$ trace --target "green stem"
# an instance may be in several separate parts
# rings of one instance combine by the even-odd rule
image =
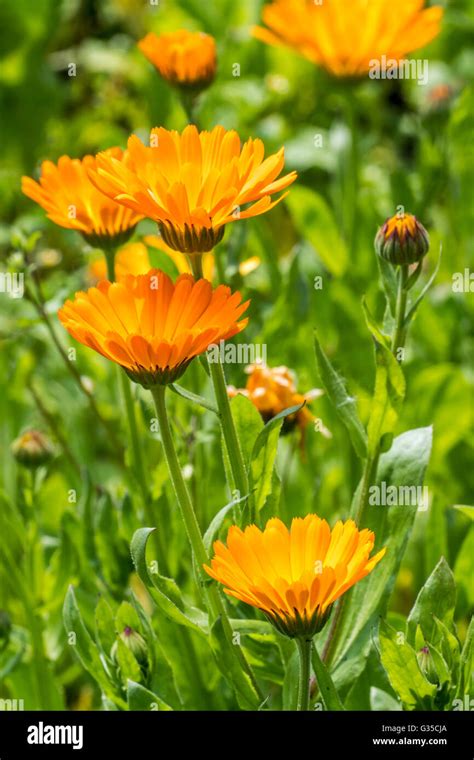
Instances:
[[[209,368],[220,419],[223,435],[227,450],[235,488],[239,491],[239,498],[249,496],[249,480],[235,426],[231,410],[223,366],[219,359],[215,362],[209,362]],[[253,510],[249,510],[250,521],[254,520]]]
[[[297,711],[308,711],[310,698],[310,667],[311,661],[312,639],[307,639],[303,637],[296,639],[299,655],[299,673],[298,694]]]
[[[204,569],[204,564],[209,564],[209,560],[188,490],[184,481],[172,436],[165,401],[165,394],[166,386],[157,385],[151,389],[156,408],[163,448],[169,472],[190,544],[198,567],[199,576],[204,588],[207,588],[207,598],[211,617],[215,620],[220,617],[228,645],[233,656],[237,656],[241,666],[249,676],[259,698],[263,700],[263,697],[240,646],[233,643],[233,631],[225,608],[219,593],[216,587],[208,584],[208,577]]]
[[[404,347],[406,336],[405,322],[407,301],[408,291],[406,286],[409,275],[409,266],[405,264],[400,266],[398,274],[398,286],[395,321],[395,329],[392,341],[392,352],[399,361],[401,361],[397,355],[398,350]]]
[[[200,279],[203,277],[202,258],[202,254],[188,254],[187,257],[194,279]]]
[[[185,93],[181,91],[180,94],[180,101],[186,116],[187,120],[189,124],[194,124],[199,130],[200,128],[196,114],[197,102],[197,96],[192,94]]]

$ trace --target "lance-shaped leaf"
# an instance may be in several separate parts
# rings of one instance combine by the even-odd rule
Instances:
[[[415,651],[406,640],[402,632],[398,632],[381,619],[379,631],[380,654],[382,663],[386,671],[392,687],[400,698],[405,708],[409,710],[418,709],[429,709],[436,692],[436,686],[428,681],[422,673],[419,667]]]
[[[416,629],[419,624],[426,642],[432,642],[435,636],[436,628],[435,617],[444,623],[449,630],[452,628],[454,611],[456,599],[456,591],[454,577],[452,571],[443,556],[420,591],[407,620],[407,639],[410,644],[414,646]]]
[[[367,437],[366,432],[358,416],[356,403],[355,399],[348,394],[342,377],[336,372],[322,348],[315,333],[314,339],[317,365],[322,384],[329,398],[342,422],[348,431],[353,446],[358,456],[362,459],[366,457],[367,451]]]

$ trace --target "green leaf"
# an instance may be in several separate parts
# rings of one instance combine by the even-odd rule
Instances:
[[[210,635],[211,645],[215,655],[218,666],[223,676],[230,681],[235,689],[238,700],[242,709],[251,710],[257,710],[259,705],[259,700],[251,681],[247,673],[242,668],[240,663],[237,658],[233,656],[226,638],[221,618],[219,616],[212,626]]]
[[[458,592],[458,614],[467,614],[474,609],[474,526],[472,523],[459,550],[454,566],[454,575]]]
[[[129,627],[136,631],[140,631],[141,627],[140,623],[140,619],[136,610],[129,602],[122,602],[117,611],[115,618],[115,629],[117,633],[123,632],[125,628]]]
[[[130,679],[138,682],[141,678],[141,668],[135,657],[131,651],[119,636],[116,640],[117,646],[115,650],[115,656],[119,668],[122,681],[124,685]]]
[[[387,440],[391,444],[392,435],[398,418],[398,414],[405,396],[406,386],[404,376],[400,366],[391,352],[389,338],[379,330],[364,300],[362,302],[366,323],[374,339],[376,370],[375,386],[367,431],[368,437],[368,454],[372,457],[380,450],[382,442],[384,450],[388,449]]]
[[[370,689],[370,698],[371,710],[376,711],[401,711],[402,709],[401,705],[393,696],[382,690],[373,686]]]
[[[178,395],[208,411],[210,411],[217,415],[219,414],[218,409],[209,401],[203,397],[196,394],[188,390],[177,384],[170,384],[169,387],[172,391]]]
[[[474,508],[473,506],[463,505],[454,505],[454,507],[453,508],[457,510],[467,517],[471,520],[474,521]]]
[[[114,616],[113,612],[109,604],[103,596],[101,596],[96,606],[95,613],[95,618],[96,638],[104,655],[110,658],[110,653],[116,639]]]
[[[105,695],[110,699],[118,706],[124,709],[126,705],[125,701],[120,697],[107,677],[99,655],[99,649],[91,637],[84,624],[76,601],[73,588],[69,586],[64,603],[63,614],[65,627],[67,635],[74,634],[74,642],[72,645],[77,655],[83,666],[93,677],[102,689]]]
[[[335,370],[324,352],[315,333],[314,340],[317,364],[322,383],[327,394],[341,420],[347,429],[354,448],[358,456],[363,459],[367,456],[367,436],[364,428],[358,416],[356,403],[354,398],[349,396],[346,390],[343,379]]]
[[[288,662],[286,668],[282,691],[283,711],[294,711],[297,709],[298,699],[299,677],[299,657],[298,653],[295,649]]]
[[[309,241],[325,266],[333,275],[340,276],[345,273],[348,263],[348,252],[336,221],[330,208],[322,196],[301,184],[293,187],[286,200],[296,227],[301,237]]]
[[[172,711],[172,708],[155,694],[140,684],[132,680],[128,680],[127,685],[127,701],[129,710],[134,711]]]
[[[430,683],[420,671],[415,651],[405,639],[406,638],[381,619],[379,630],[379,637],[381,660],[393,688],[400,698],[405,708],[409,710],[417,709],[428,709],[436,693],[436,686]]]
[[[263,421],[254,404],[246,397],[241,394],[237,394],[230,402],[232,414],[237,434],[242,450],[246,466],[249,467],[255,442],[259,434],[264,427]]]
[[[161,611],[170,619],[179,624],[191,628],[200,634],[204,635],[203,628],[183,611],[185,606],[178,588],[174,580],[162,576],[157,572],[149,572],[146,560],[146,549],[148,538],[155,528],[141,528],[135,532],[131,544],[131,553],[136,572],[148,590],[151,596]]]
[[[440,242],[440,246],[438,258],[435,268],[430,278],[413,304],[407,314],[404,323],[407,327],[409,325],[415,315],[417,310],[423,299],[431,287],[437,275],[440,266],[442,254],[442,245]]]
[[[343,705],[329,673],[316,650],[315,642],[312,648],[312,664],[322,701],[326,710],[331,711],[344,711]]]
[[[236,500],[233,500],[220,509],[212,520],[203,537],[203,542],[207,553],[209,554],[211,550],[213,542],[224,521],[225,517],[234,506],[246,500],[246,495]]]
[[[456,694],[457,698],[461,698],[465,694],[469,694],[470,692],[472,675],[472,666],[474,654],[474,617],[471,618],[464,644],[461,654],[459,683],[457,687]]]
[[[265,504],[266,499],[270,495],[272,488],[272,476],[275,464],[280,432],[284,418],[279,415],[267,423],[259,434],[255,442],[252,453],[250,467],[250,489],[254,496],[254,504],[255,514],[251,516],[251,521],[253,521]]]
[[[436,628],[434,615],[450,629],[453,623],[453,616],[456,598],[456,592],[454,576],[445,559],[442,557],[420,591],[407,620],[407,638],[409,643],[414,645],[417,625],[419,625],[427,643],[433,640]]]
[[[381,483],[388,489],[393,486],[400,494],[400,487],[421,487],[430,456],[433,430],[429,427],[409,431],[395,438],[391,450],[380,457],[375,491],[369,490],[369,505],[366,511],[366,521],[363,527],[374,531],[376,539],[375,552],[386,546],[386,554],[368,577],[358,583],[346,597],[339,642],[333,661],[337,671],[332,673],[333,679],[339,688],[343,679],[354,679],[354,673],[363,666],[372,630],[376,625],[378,616],[385,613],[417,511],[417,505],[398,504],[391,506],[380,506],[372,502],[372,494],[379,495]]]

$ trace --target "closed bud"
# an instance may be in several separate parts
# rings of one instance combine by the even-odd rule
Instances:
[[[31,429],[20,435],[13,443],[11,447],[13,455],[18,462],[26,467],[35,468],[47,463],[54,455],[54,449],[52,444],[48,437],[36,429]]]
[[[419,262],[427,254],[429,247],[429,237],[427,231],[414,215],[403,212],[388,218],[378,231],[374,242],[376,253],[384,259],[394,265],[407,265]]]
[[[148,667],[148,650],[146,642],[142,635],[129,626],[126,626],[120,634],[120,637],[123,642],[132,653],[144,672]],[[111,655],[112,659],[116,661],[117,642],[116,641],[112,648]]]
[[[439,678],[434,663],[433,658],[427,645],[425,645],[417,652],[417,659],[419,667],[422,672],[430,683],[435,684],[439,684]]]

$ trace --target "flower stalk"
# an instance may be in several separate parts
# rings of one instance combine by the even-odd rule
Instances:
[[[218,591],[214,585],[209,586],[204,567],[209,561],[193,505],[185,482],[182,474],[171,431],[165,401],[166,386],[157,385],[150,389],[154,400],[163,448],[171,480],[188,537],[198,568],[200,580],[205,591],[211,617],[214,621],[220,616],[229,650],[233,655],[238,657],[240,665],[250,678],[257,694],[263,700],[261,693],[252,671],[246,660],[240,645],[233,644],[233,630],[222,600]]]
[[[297,711],[308,711],[310,699],[310,670],[311,662],[312,640],[304,637],[300,637],[296,639],[299,656],[299,671],[298,692]]]

